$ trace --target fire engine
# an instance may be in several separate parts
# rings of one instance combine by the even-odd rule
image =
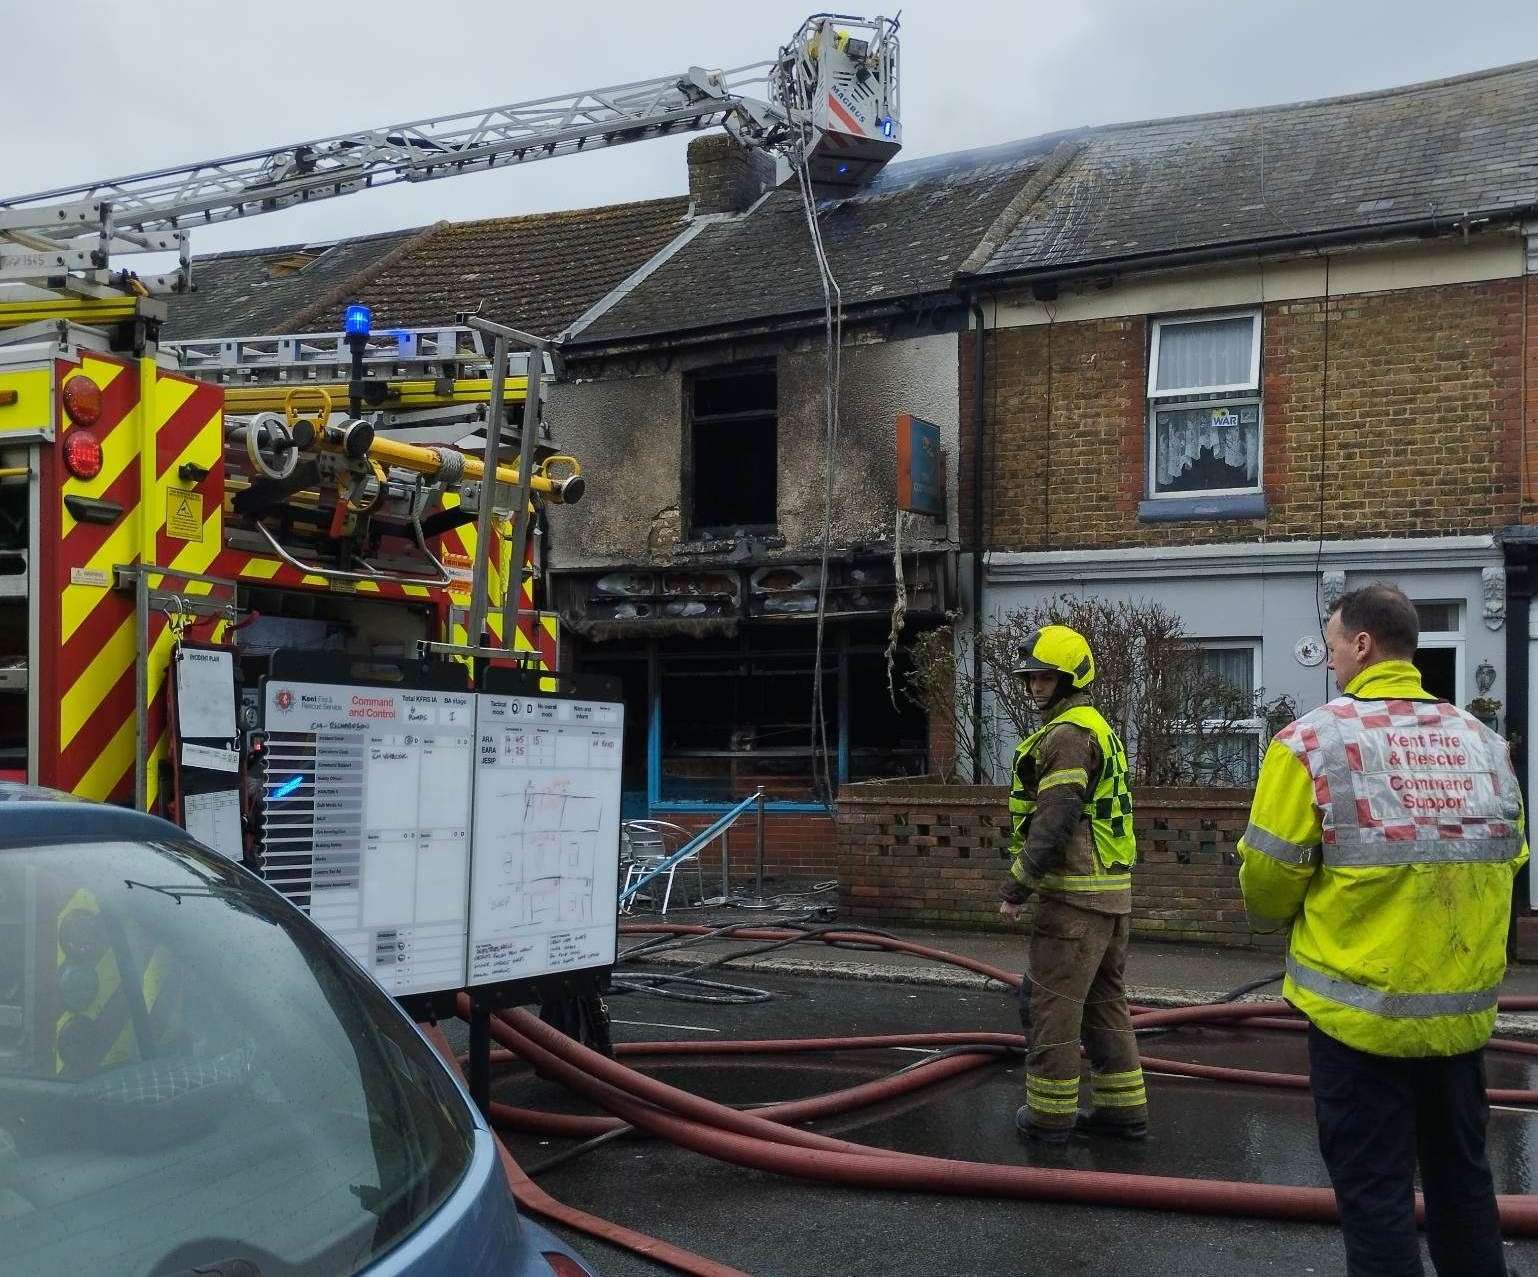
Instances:
[[[559,359],[558,345],[475,319],[439,330],[372,333],[363,307],[349,307],[345,332],[170,345],[158,340],[168,294],[191,287],[188,228],[398,181],[420,181],[716,126],[821,189],[865,184],[898,151],[896,21],[812,17],[772,62],[727,73],[702,69],[584,93],[371,129],[177,168],[0,200],[0,774],[181,818],[170,672],[177,647],[228,648],[250,686],[274,651],[333,649],[362,662],[407,658],[556,664],[556,624],[536,609],[538,511],[582,496],[584,471],[541,432],[539,383]],[[142,277],[113,264],[130,253],[178,254],[174,270]],[[766,100],[741,92],[753,80],[768,81]],[[518,403],[523,423],[506,428]]]

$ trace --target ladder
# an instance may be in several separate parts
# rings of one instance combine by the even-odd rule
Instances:
[[[199,162],[0,199],[0,282],[53,281],[74,275],[97,287],[134,280],[128,273],[110,274],[115,254],[178,252],[176,272],[136,281],[144,292],[185,291],[190,285],[189,228],[264,213],[399,182],[419,182],[722,126],[742,145],[774,156],[777,180],[788,176],[793,157],[819,182],[850,189],[870,181],[899,148],[897,19],[820,14],[808,19],[775,59],[723,71],[694,66],[681,73],[455,114],[413,120]],[[759,85],[765,97],[743,92]]]

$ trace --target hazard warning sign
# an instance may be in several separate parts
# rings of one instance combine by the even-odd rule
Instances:
[[[172,488],[167,491],[167,502],[165,528],[168,537],[185,541],[201,541],[203,533],[203,502],[201,493]]]

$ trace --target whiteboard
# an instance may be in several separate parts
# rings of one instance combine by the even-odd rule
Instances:
[[[267,769],[263,781],[263,877],[302,909],[395,996],[460,989],[466,984],[474,699],[469,693],[307,683],[271,677],[264,688]]]
[[[178,647],[176,655],[178,733],[181,737],[231,739],[236,735],[233,651]]]
[[[613,965],[616,956],[623,705],[552,697],[477,695],[476,754],[469,938],[469,984],[478,985]]]

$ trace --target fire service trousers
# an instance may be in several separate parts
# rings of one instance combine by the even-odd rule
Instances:
[[[1129,916],[1096,913],[1044,896],[1038,905],[1025,976],[1020,993],[1022,1017],[1030,1045],[1026,1068],[1027,1105],[1032,1121],[1042,1127],[1071,1128],[1078,1108],[1081,1040],[1091,1066],[1091,1107],[1101,1122],[1134,1125],[1147,1121],[1146,1093],[1125,995],[1124,972],[1130,927]]]

